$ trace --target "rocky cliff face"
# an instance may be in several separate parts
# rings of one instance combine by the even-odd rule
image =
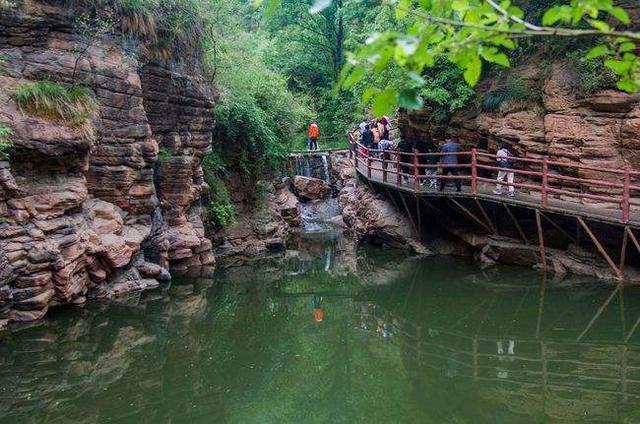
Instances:
[[[88,297],[110,297],[123,292],[158,285],[157,280],[169,278],[167,266],[212,264],[211,244],[204,236],[200,198],[206,186],[202,178],[201,160],[211,147],[213,92],[194,70],[184,72],[167,63],[136,60],[128,56],[122,36],[116,33],[93,41],[87,52],[78,62],[77,75],[73,79],[79,40],[73,29],[74,13],[55,2],[24,1],[0,13],[0,53],[6,60],[0,71],[0,123],[12,129],[14,147],[10,162],[0,162],[0,320],[22,321],[40,318],[54,305],[85,302]],[[87,86],[95,93],[99,106],[97,117],[92,121],[94,136],[20,112],[12,97],[18,83],[47,80],[69,84],[75,82]],[[159,147],[169,152],[167,160],[158,161]]]

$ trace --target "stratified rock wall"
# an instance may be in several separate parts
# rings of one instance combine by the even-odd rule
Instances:
[[[169,262],[181,265],[212,263],[211,244],[204,237],[200,199],[205,186],[200,165],[211,144],[213,92],[194,71],[180,72],[167,63],[144,63],[125,52],[123,38],[118,33],[92,40],[86,53],[78,59],[79,36],[73,30],[74,12],[57,2],[17,1],[16,7],[0,11],[0,53],[6,60],[0,68],[0,123],[12,129],[14,147],[10,163],[0,161],[0,320],[24,321],[40,318],[54,305],[83,302],[89,297],[111,297],[127,291],[157,286],[158,280],[167,279]],[[19,83],[46,80],[70,84],[75,82],[87,86],[95,93],[99,106],[92,135],[38,118],[27,116],[18,110],[12,96]],[[159,142],[174,153],[164,164],[158,161]]]

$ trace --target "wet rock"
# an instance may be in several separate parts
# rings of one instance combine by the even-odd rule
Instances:
[[[411,222],[400,212],[383,196],[375,193],[367,186],[357,184],[356,180],[349,180],[345,185],[344,189],[340,192],[338,200],[342,211],[342,217],[347,226],[359,241],[396,248],[411,250],[421,254],[433,254],[432,250],[420,243],[417,236],[413,230]]]
[[[330,187],[328,183],[320,179],[310,177],[298,176],[298,175],[294,177],[293,182],[294,189],[297,196],[304,201],[322,199],[326,198],[330,193]]]

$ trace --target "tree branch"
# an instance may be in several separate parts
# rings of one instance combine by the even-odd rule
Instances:
[[[603,32],[595,29],[591,30],[549,27],[544,26],[537,29],[516,30],[510,29],[501,29],[486,25],[469,23],[457,20],[434,16],[419,12],[414,9],[405,8],[398,6],[399,9],[429,22],[433,22],[460,27],[464,27],[484,30],[488,32],[499,33],[513,35],[542,36],[581,37],[588,37],[597,36],[611,38],[623,37],[631,40],[640,41],[640,32],[624,31],[617,31]]]

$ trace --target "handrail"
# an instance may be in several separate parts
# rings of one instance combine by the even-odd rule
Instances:
[[[382,172],[382,182],[389,185],[388,174],[396,176],[395,186],[416,192],[422,192],[420,185],[424,181],[436,179],[440,181],[459,181],[470,185],[472,195],[478,195],[478,183],[497,183],[496,179],[487,178],[488,174],[497,171],[505,171],[527,178],[522,182],[499,182],[504,186],[524,189],[540,194],[540,205],[542,209],[548,208],[550,194],[590,201],[592,205],[603,205],[610,209],[612,205],[617,205],[621,213],[620,223],[626,224],[630,222],[631,206],[640,206],[639,200],[632,197],[632,192],[640,192],[640,171],[634,171],[628,166],[621,168],[603,168],[571,162],[551,161],[547,155],[540,159],[534,158],[508,157],[509,162],[519,166],[506,169],[497,166],[497,155],[478,151],[475,147],[471,151],[422,153],[415,150],[409,152],[392,149],[386,150],[369,148],[359,143],[353,143],[349,153],[357,170],[361,166],[366,167],[366,176],[370,181],[374,172]],[[443,169],[453,169],[457,175],[441,175]],[[455,163],[443,163],[442,157],[455,158]],[[409,186],[409,180],[413,180],[413,186]],[[590,192],[585,192],[584,187],[588,187]],[[559,170],[565,171],[560,175]]]

